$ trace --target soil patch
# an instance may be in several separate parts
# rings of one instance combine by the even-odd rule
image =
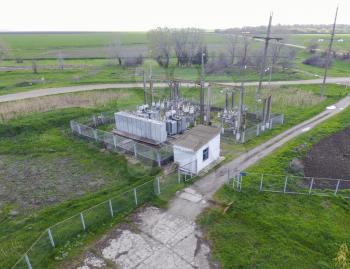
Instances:
[[[327,178],[350,180],[350,128],[346,129],[320,141],[316,144],[314,146],[304,159],[303,162],[305,166],[304,171],[306,176],[310,177]]]

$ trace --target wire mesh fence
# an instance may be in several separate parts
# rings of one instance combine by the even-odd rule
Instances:
[[[284,123],[284,115],[282,114],[277,114],[279,115],[274,115],[274,116],[270,118],[270,120],[265,123],[266,124],[261,123],[254,125],[246,129],[243,134],[241,140],[242,143],[244,143],[258,136],[264,132],[275,127]]]
[[[236,135],[233,128],[224,128],[222,133],[222,137],[226,139],[229,139],[233,137],[237,144],[238,143],[244,143],[259,136],[263,133],[275,127],[284,123],[284,115],[282,114],[279,114],[275,115],[269,120],[265,123],[261,123],[255,124],[245,129],[241,136],[236,136]],[[221,126],[216,126],[221,128]]]
[[[128,154],[148,165],[154,165],[161,166],[168,163],[173,160],[173,151],[171,145],[165,145],[161,147],[153,147],[113,133],[97,129],[96,127],[102,124],[114,123],[114,114],[100,113],[102,114],[95,115],[77,120],[72,120],[70,123],[72,133],[81,137],[103,144],[107,148],[123,154]]]
[[[181,167],[176,168],[170,174],[156,177],[155,179],[144,183],[117,196],[111,197],[107,200],[93,206],[74,215],[67,219],[53,225],[44,231],[32,245],[15,264],[11,269],[27,269],[46,268],[46,265],[57,259],[57,253],[66,246],[75,240],[91,232],[96,232],[103,225],[110,224],[117,217],[122,217],[129,214],[138,207],[157,199],[167,201],[175,192],[183,187],[185,182],[194,179],[195,175],[190,175],[182,172]],[[64,256],[59,259],[64,260]]]
[[[240,191],[243,190],[251,191],[272,192],[290,194],[308,195],[327,196],[339,196],[350,200],[350,180],[326,178],[307,177],[288,175],[264,174],[240,172],[229,179],[228,184],[233,188]]]

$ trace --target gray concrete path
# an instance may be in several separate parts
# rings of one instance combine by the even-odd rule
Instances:
[[[110,89],[135,88],[140,88],[144,86],[140,83],[115,83],[113,84],[102,84],[82,85],[63,87],[59,87],[39,89],[22,92],[11,94],[4,95],[0,95],[0,103],[3,102],[13,101],[44,96],[60,94],[87,91]],[[311,80],[282,81],[272,81],[269,85],[287,85],[310,84],[318,84],[322,83],[322,79],[313,79]],[[350,77],[338,77],[336,78],[328,78],[326,83],[333,84],[339,84],[350,85]],[[240,83],[219,83],[219,84],[235,86],[240,86]],[[247,86],[256,86],[258,82],[248,82],[244,84]],[[153,86],[158,87],[164,87],[168,85],[165,83],[157,83]],[[268,84],[268,82],[264,82],[264,84]]]
[[[200,230],[195,221],[198,216],[208,205],[214,194],[227,180],[226,170],[230,170],[232,174],[244,170],[300,134],[306,132],[335,115],[350,105],[350,95],[318,115],[286,131],[264,143],[244,153],[237,158],[222,166],[216,171],[195,182],[192,186],[178,193],[171,202],[168,210],[161,210],[153,207],[149,207],[137,213],[133,228],[129,226],[117,229],[110,237],[104,240],[97,253],[86,253],[79,269],[106,268],[102,266],[111,262],[121,269],[129,269],[133,268],[142,269],[173,269],[177,268],[186,269],[212,269],[221,267],[210,256],[210,247],[204,239]]]

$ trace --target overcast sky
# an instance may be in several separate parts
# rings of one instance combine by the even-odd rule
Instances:
[[[274,14],[273,24],[328,24],[332,23],[336,5],[340,6],[338,23],[350,24],[350,0],[329,1],[321,0],[214,0],[174,0],[170,1],[164,0],[70,0],[1,0],[0,30],[19,31],[31,31],[35,30],[42,31],[74,31],[78,30],[87,31],[133,31],[146,30],[160,26],[177,27],[185,27],[189,26],[208,29],[263,25],[267,24],[268,16],[271,10]]]

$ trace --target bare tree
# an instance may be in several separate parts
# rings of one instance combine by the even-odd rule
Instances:
[[[238,36],[236,35],[228,35],[226,38],[226,43],[228,55],[229,55],[231,60],[231,64],[233,65],[235,61],[237,47],[238,41]]]
[[[307,51],[308,49],[309,53],[313,53],[312,54],[316,53],[316,52],[318,48],[318,44],[315,42],[310,43],[307,47]]]
[[[37,60],[33,58],[32,61],[32,70],[34,74],[37,74],[38,73],[38,69]]]
[[[58,65],[60,70],[63,70],[64,68],[64,56],[62,52],[60,50],[57,56]]]
[[[281,63],[283,68],[290,68],[294,66],[297,53],[296,49],[286,49],[281,51],[281,58],[283,59]]]
[[[1,39],[0,41],[0,60],[1,62],[4,58],[6,54],[6,52],[7,50],[4,41],[3,43]]]
[[[171,33],[169,29],[167,28],[157,28],[157,29],[149,31],[148,33],[148,37],[150,41],[150,49],[152,57],[154,57],[160,66],[167,68],[168,68],[173,47]]]
[[[280,58],[281,51],[283,47],[283,44],[279,42],[274,42],[270,44],[271,52],[271,61],[272,67],[276,65],[278,62]]]
[[[119,40],[117,39],[113,41],[109,44],[107,51],[108,55],[108,57],[111,61],[111,62],[116,64],[117,65],[122,65],[122,46]]]
[[[251,43],[251,38],[245,35],[244,34],[243,39],[242,46],[239,51],[239,62],[240,68],[245,68],[245,67],[248,63],[248,53],[249,47]]]
[[[188,47],[188,44],[189,34],[187,29],[181,29],[177,30],[173,30],[172,33],[173,40],[174,44],[174,48],[177,59],[177,66],[182,66],[188,64],[189,59],[187,45]]]
[[[180,66],[191,65],[193,62],[193,60],[198,53],[200,51],[204,48],[203,35],[203,31],[199,29],[195,28],[188,28],[184,29],[173,29],[172,34],[174,46],[175,53],[177,58],[177,65]]]

